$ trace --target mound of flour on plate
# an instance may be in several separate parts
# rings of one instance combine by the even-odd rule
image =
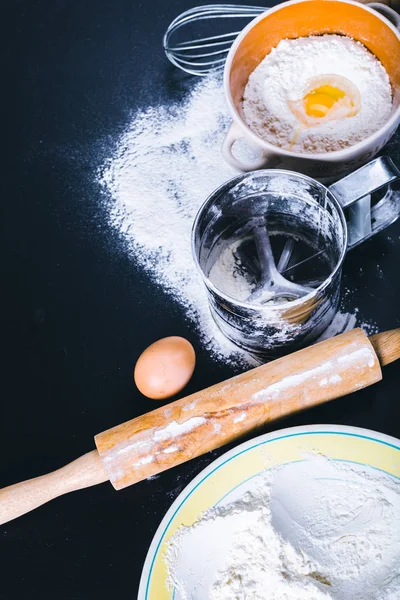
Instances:
[[[301,464],[293,462],[274,472],[268,471],[257,478],[254,490],[209,511],[192,527],[182,527],[171,540],[166,557],[171,589],[176,588],[175,600],[394,600],[400,597],[400,484],[388,475],[348,463],[331,462],[324,458],[315,458]]]
[[[179,103],[163,106],[150,106],[135,113],[125,131],[116,144],[116,149],[100,172],[100,179],[106,193],[106,203],[111,224],[121,233],[123,246],[134,262],[142,268],[156,285],[160,286],[172,296],[183,309],[192,327],[196,329],[205,348],[218,361],[253,364],[252,358],[229,342],[218,329],[210,314],[205,290],[200,276],[195,268],[191,252],[191,230],[194,218],[200,206],[214,189],[237,173],[222,160],[220,149],[230,119],[226,106],[220,77],[213,75],[195,84],[191,92]],[[329,331],[329,337],[355,326],[355,316],[349,313],[337,313]]]

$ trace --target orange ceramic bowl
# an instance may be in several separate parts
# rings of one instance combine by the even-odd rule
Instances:
[[[320,179],[338,177],[360,166],[377,154],[394,133],[400,121],[400,33],[396,25],[380,14],[377,10],[393,16],[399,25],[400,19],[397,14],[386,6],[374,4],[374,8],[347,0],[294,0],[279,5],[265,12],[251,22],[237,38],[228,55],[225,67],[224,85],[227,101],[234,120],[223,145],[223,153],[226,160],[240,171],[247,171],[281,164],[283,168],[299,171]],[[248,127],[243,118],[241,105],[244,91],[249,76],[271,50],[282,40],[329,33],[346,35],[364,44],[381,62],[389,75],[393,92],[393,106],[391,116],[384,126],[363,141],[342,150],[327,153],[311,154],[301,154],[275,146],[261,138]],[[260,152],[260,159],[252,164],[243,164],[232,153],[233,143],[240,138],[245,138],[248,144]]]

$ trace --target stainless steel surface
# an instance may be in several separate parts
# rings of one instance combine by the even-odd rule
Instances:
[[[249,297],[248,302],[255,302],[265,292],[269,292],[274,294],[275,298],[280,298],[293,300],[304,296],[312,291],[312,287],[299,284],[285,278],[280,272],[284,269],[279,270],[276,266],[267,227],[267,223],[261,223],[261,225],[254,230],[254,238],[261,269],[261,275],[259,284]],[[294,246],[294,242],[293,238],[289,238],[286,242],[278,263],[282,266],[282,264],[288,263],[293,252]]]
[[[283,170],[264,170],[241,175],[221,186],[206,202],[200,210],[195,220],[192,239],[194,256],[207,289],[212,316],[222,331],[230,340],[262,359],[273,357],[308,344],[322,333],[334,316],[339,301],[341,266],[347,247],[347,231],[344,215],[337,201],[325,186],[305,176]],[[243,303],[223,293],[209,278],[210,270],[225,248],[237,240],[244,243],[239,245],[240,263],[254,274],[258,291],[269,281],[283,282],[289,301],[283,304],[257,301],[257,294]],[[282,272],[276,267],[266,264],[271,253]],[[271,250],[270,238],[275,246]],[[270,237],[264,234],[268,230]]]
[[[384,156],[374,160],[329,187],[331,191],[344,209],[347,207],[349,240],[348,245],[350,249],[388,226],[400,217],[400,191],[396,191],[394,184],[400,181],[400,172],[390,157]],[[372,205],[373,195],[378,192],[384,188],[380,200]]]
[[[233,19],[241,19],[242,25],[256,17],[267,9],[263,7],[243,5],[220,4],[196,6],[181,14],[171,22],[163,38],[163,45],[167,58],[177,67],[189,74],[203,76],[217,69],[223,69],[228,51],[243,27],[239,31],[225,32],[200,38],[196,35],[193,39],[178,41],[178,32],[182,33],[183,28],[187,29],[193,24],[197,24],[206,19],[211,28],[210,20]]]
[[[212,316],[222,331],[230,340],[262,359],[271,358],[311,343],[327,328],[337,309],[340,292],[341,267],[347,250],[384,228],[400,216],[400,192],[392,187],[397,185],[399,173],[392,161],[384,157],[375,160],[329,188],[306,176],[283,170],[262,170],[240,175],[229,181],[214,192],[201,208],[195,219],[192,235],[192,247],[195,260],[207,289]],[[218,288],[217,282],[210,281],[209,274],[214,264],[225,249],[231,247],[234,242],[239,261],[256,283],[253,293],[243,302],[229,296]],[[274,298],[264,301],[262,291],[279,292]],[[374,193],[384,188],[383,197],[375,204]],[[287,303],[274,303],[280,296],[286,297]]]

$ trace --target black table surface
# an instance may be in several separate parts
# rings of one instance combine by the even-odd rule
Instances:
[[[184,335],[195,345],[198,356],[196,372],[185,393],[193,392],[233,375],[232,367],[211,361],[179,309],[163,291],[153,286],[128,258],[109,225],[96,174],[136,107],[180,98],[191,84],[165,60],[160,42],[166,26],[179,12],[197,3],[183,0],[145,2],[93,0],[74,2],[70,0],[16,0],[8,5],[16,12],[17,32],[9,31],[10,46],[6,58],[16,81],[11,113],[3,112],[3,151],[12,160],[10,168],[3,167],[2,225],[2,393],[0,428],[0,487],[49,472],[92,449],[94,434],[154,408],[156,404],[140,395],[133,383],[132,368],[140,352],[154,340],[169,335]],[[140,575],[149,544],[166,510],[188,482],[224,450],[217,451],[117,493],[109,483],[64,496],[0,528],[1,552],[0,597],[6,599],[98,600],[112,597],[121,600],[136,599]],[[348,254],[344,271],[343,309],[359,308],[362,319],[376,321],[381,331],[400,326],[399,302],[400,222]],[[329,423],[365,427],[400,437],[399,364],[386,367],[383,381],[368,389],[285,420],[263,431],[302,424]],[[400,164],[399,134],[385,150]]]

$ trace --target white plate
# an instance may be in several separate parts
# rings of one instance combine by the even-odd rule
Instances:
[[[238,446],[212,463],[195,478],[181,493],[174,502],[159,526],[149,549],[142,573],[139,590],[138,600],[182,600],[178,591],[168,589],[167,580],[167,570],[164,558],[168,542],[181,525],[189,526],[196,522],[203,512],[217,505],[223,505],[240,497],[247,491],[253,489],[255,477],[266,469],[291,463],[295,469],[297,464],[304,463],[306,454],[321,453],[333,460],[348,462],[370,469],[377,469],[383,471],[395,479],[400,479],[400,440],[369,430],[343,426],[319,425],[285,429],[261,436]],[[205,560],[218,553],[217,539],[223,552],[223,536],[213,536],[213,550],[212,554],[202,540],[193,545],[193,551],[186,555],[180,567],[188,584],[193,580],[193,586],[199,574],[192,565],[203,565]],[[212,564],[207,564],[208,570],[212,572]]]

